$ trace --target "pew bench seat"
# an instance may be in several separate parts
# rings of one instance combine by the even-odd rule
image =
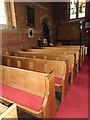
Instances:
[[[2,102],[2,98],[1,100],[0,105],[0,120],[9,120],[15,118],[13,119],[18,120],[17,109],[15,104],[10,104],[10,106],[8,106]]]
[[[7,101],[11,103],[16,103],[17,106],[30,114],[40,118],[50,118],[55,116],[56,109],[55,94],[54,74],[54,72],[52,71],[49,73],[44,73],[27,70],[12,67],[4,66],[0,66],[0,71],[2,71],[2,79],[0,79],[0,98]],[[52,105],[52,110],[51,108]],[[53,99],[53,103],[52,101]]]
[[[54,77],[55,83],[55,84],[60,85],[61,84],[63,79],[59,77]]]
[[[2,94],[0,91],[0,96],[4,97],[5,98],[10,100],[11,101],[16,102],[14,103],[19,104],[26,107],[30,109],[32,109],[38,112],[41,110],[43,102],[43,97],[38,96],[25,92],[12,87],[2,84],[0,84],[0,90],[2,87]]]
[[[49,73],[50,71],[54,71],[54,73],[55,79],[54,77],[55,88],[58,87],[58,88],[62,87],[63,88],[62,91],[59,92],[62,92],[62,100],[66,94],[68,90],[68,83],[66,81],[68,80],[66,76],[68,76],[67,73],[66,67],[67,68],[65,61],[48,60],[39,59],[35,58],[34,59],[32,58],[19,57],[15,56],[4,56],[3,54],[2,59],[2,64],[8,66],[17,68],[18,67],[22,69],[35,71],[45,73]]]
[[[35,95],[33,95],[29,93],[16,89],[12,87],[6,86],[8,85],[0,84],[0,89],[2,89],[2,94],[0,91],[0,96],[4,97],[11,100],[11,101],[15,101],[14,102],[22,105],[28,108],[34,109],[35,111],[39,112],[40,108],[41,110],[40,106],[42,106],[43,100],[43,98],[41,97],[39,97]],[[54,77],[55,84],[58,88],[59,87],[62,85],[63,79],[64,78]],[[38,101],[37,102],[37,103],[34,102]],[[14,92],[14,97],[13,95]]]

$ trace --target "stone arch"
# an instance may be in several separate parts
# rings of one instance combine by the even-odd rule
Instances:
[[[48,15],[44,15],[42,16],[41,16],[40,20],[40,24],[45,23],[43,22],[48,22],[49,27],[51,24],[52,26],[52,21],[50,17]]]

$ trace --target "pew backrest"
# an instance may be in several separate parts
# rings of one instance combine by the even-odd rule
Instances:
[[[31,52],[24,52],[16,51],[18,52],[13,52],[14,57],[15,56],[22,57],[35,58],[40,59],[53,60],[57,60],[66,61],[66,64],[70,64],[68,65],[71,66],[71,68],[73,68],[75,63],[75,56],[74,55],[66,54],[57,54],[45,53]],[[9,52],[8,55],[9,57],[11,55],[12,57],[12,52]],[[68,59],[68,63],[67,61]]]
[[[11,87],[18,90],[22,91],[26,93],[31,94],[35,96],[42,97],[43,99],[43,101],[40,111],[38,112],[32,109],[30,109],[26,107],[23,106],[25,105],[21,105],[18,103],[16,103],[18,106],[29,112],[30,112],[35,115],[40,115],[40,116],[45,118],[49,117],[49,118],[53,116],[54,118],[55,114],[55,90],[54,77],[54,73],[52,71],[49,73],[44,73],[27,70],[11,67],[5,66],[4,66],[0,66],[0,70],[2,71],[2,81],[0,78],[0,83],[9,87]],[[5,99],[9,100],[6,98],[5,98]],[[27,104],[27,102],[24,103]],[[51,108],[52,105],[52,110]],[[24,97],[23,95],[22,97]],[[53,103],[52,101],[53,99]]]
[[[29,49],[30,52],[36,52],[41,53],[45,53],[58,54],[63,54],[65,55],[68,54],[66,55],[71,54],[75,56],[76,56],[76,61],[80,60],[79,59],[79,51],[74,51],[68,50],[70,51],[66,50],[61,50],[57,48],[53,48],[55,49]]]
[[[21,69],[11,67],[3,66],[2,69],[2,83],[9,86],[14,87],[14,88],[19,89],[26,92],[36,95],[43,97],[44,97],[46,86],[45,87],[46,79],[45,81],[46,77],[48,80],[48,74],[44,73],[37,72],[33,71],[29,71]]]
[[[39,72],[43,72],[47,73],[51,71],[54,71],[55,76],[59,77],[63,78],[61,77],[65,76],[66,72],[66,65],[65,61],[60,61],[52,60],[48,60],[33,58],[27,58],[23,57],[11,56],[4,56],[3,54],[2,59],[2,64],[5,65],[12,67],[16,67],[28,70],[38,71]]]
[[[16,104],[13,104],[9,107],[6,106],[0,103],[0,120],[5,119],[10,119],[15,118],[15,120],[19,120],[18,119],[17,111]]]

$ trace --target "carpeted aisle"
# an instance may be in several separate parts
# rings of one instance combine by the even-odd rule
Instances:
[[[75,84],[72,84],[66,96],[60,105],[56,113],[55,119],[56,118],[88,118],[88,59],[89,58],[85,57],[85,60],[80,70],[80,71],[75,78],[74,83]]]

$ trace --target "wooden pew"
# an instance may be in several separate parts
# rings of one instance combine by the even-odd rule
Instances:
[[[23,57],[34,58],[43,59],[52,60],[56,60],[65,61],[66,62],[67,70],[68,73],[71,74],[71,82],[72,84],[74,80],[75,70],[75,57],[73,55],[67,54],[69,55],[65,54],[57,54],[45,53],[31,52],[16,51],[15,52],[13,51],[9,52],[8,50],[5,54],[4,52],[4,55],[9,56],[16,56]]]
[[[80,47],[81,46],[75,45],[70,46],[72,45],[69,46],[65,45],[59,45],[61,46],[49,47],[39,47],[40,50],[45,49],[50,49],[57,48],[66,49],[66,52],[68,50],[77,51],[78,50],[80,52]],[[85,45],[82,45],[81,47],[81,51],[80,56],[81,54],[81,58],[82,60],[80,61],[84,61],[85,55]],[[21,50],[19,51],[27,52],[29,50],[27,49],[28,50]],[[37,48],[36,51],[38,48],[37,46]],[[31,52],[31,49],[29,49],[30,50]]]
[[[54,49],[29,49],[29,52],[33,52],[44,53],[57,54],[62,54],[69,55],[70,54],[74,56],[76,60],[75,59],[76,69],[77,74],[79,70],[79,52],[77,51],[70,51],[57,49],[56,48]]]
[[[82,57],[80,52],[80,48],[78,49],[79,48],[75,49],[71,48],[70,50],[70,48],[60,47],[46,47],[47,51],[48,50],[54,51],[53,50],[58,52],[61,53],[61,52],[65,53],[69,53],[70,54],[75,53],[76,55],[76,59],[78,65],[79,63],[78,67],[81,67],[82,63]],[[45,48],[45,47],[44,46],[44,48]]]
[[[60,54],[56,54],[44,53],[30,52],[27,52],[17,51],[15,52],[8,52],[4,55],[10,56],[8,55],[15,56],[23,57],[34,58],[43,59],[52,60],[56,60],[65,61],[67,66],[67,71],[70,75],[71,73],[71,83],[73,83],[74,79],[75,72],[74,68],[75,70],[75,60],[74,56],[69,54],[69,55]]]
[[[45,50],[42,52],[44,52],[48,49],[50,50],[48,52],[52,51],[54,48],[54,50],[53,54],[54,52],[60,50],[59,53],[60,54],[61,53],[65,53],[72,54],[74,52],[76,55],[76,64],[77,68],[76,66],[77,70],[76,72],[78,73],[78,68],[79,70],[81,66],[83,61],[84,61],[84,52],[85,46],[81,46],[81,50],[80,51],[80,46],[61,46],[63,47],[59,46],[61,47],[41,47],[41,49],[33,49],[35,51],[39,50],[37,51],[40,52],[43,50]],[[29,50],[26,51],[32,51],[32,49],[29,49]],[[59,50],[57,50],[57,49],[58,49]]]
[[[43,47],[41,48],[45,49],[49,48],[47,49],[58,48],[70,50],[78,50],[80,52],[81,62],[81,64],[84,60],[85,54],[85,46],[83,45],[82,44],[81,49],[80,51],[80,46],[72,45],[68,46],[64,45],[60,45],[59,47],[58,45],[54,47]]]
[[[62,45],[58,46],[58,45],[55,47],[65,48],[76,49],[80,50],[80,46],[78,45]],[[80,53],[82,57],[82,61],[84,61],[85,55],[85,45],[81,45],[81,51],[80,52],[82,53]],[[45,48],[45,47],[44,46],[44,48]]]
[[[2,88],[2,94],[0,94],[0,96],[1,96],[7,100],[9,102],[16,103],[17,106],[30,113],[38,117],[45,118],[53,118],[55,115],[56,108],[55,101],[55,91],[54,80],[54,76],[53,72],[47,73],[43,73],[27,70],[20,69],[11,67],[4,66],[0,66],[0,68],[2,71],[2,82],[0,78],[0,82],[0,88]]]
[[[66,69],[66,65],[65,61],[48,60],[41,59],[31,58],[20,57],[10,56],[9,56],[2,56],[2,64],[5,65],[12,67],[16,67],[28,70],[38,71],[39,72],[43,72],[47,73],[51,71],[54,71],[55,77],[55,86],[58,91],[62,93],[61,99],[63,99],[65,96],[68,90],[68,74],[66,70],[68,69]],[[60,88],[62,88],[62,91],[60,91]]]
[[[41,52],[46,53],[47,52],[56,53],[61,54],[59,53],[68,54],[75,54],[76,56],[76,62],[79,58],[79,51],[77,50],[72,50],[72,51],[68,49],[69,50],[57,47],[52,47],[48,48],[47,46],[47,49],[28,49],[28,51],[33,52]]]
[[[11,119],[15,118],[13,119],[18,120],[17,111],[16,106],[17,105],[13,104],[9,107],[7,107],[7,106],[2,104],[1,102],[0,104],[0,120],[3,119]]]
[[[79,51],[81,59],[81,62],[84,61],[85,53],[85,45],[81,45],[81,47],[78,45],[55,45],[57,46],[44,47],[32,47],[32,49],[45,49],[49,48],[47,49],[58,48],[70,50],[75,50],[73,51],[78,50]],[[25,52],[29,51],[25,49],[26,50],[22,49],[20,50]],[[80,50],[80,48],[81,48],[81,49]]]
[[[57,49],[58,48],[62,50],[68,51],[72,50],[70,51],[78,51],[79,53],[79,70],[80,68],[81,67],[84,60],[85,52],[85,46],[81,46],[81,49],[80,46],[59,46],[57,47],[43,47],[43,49]]]

